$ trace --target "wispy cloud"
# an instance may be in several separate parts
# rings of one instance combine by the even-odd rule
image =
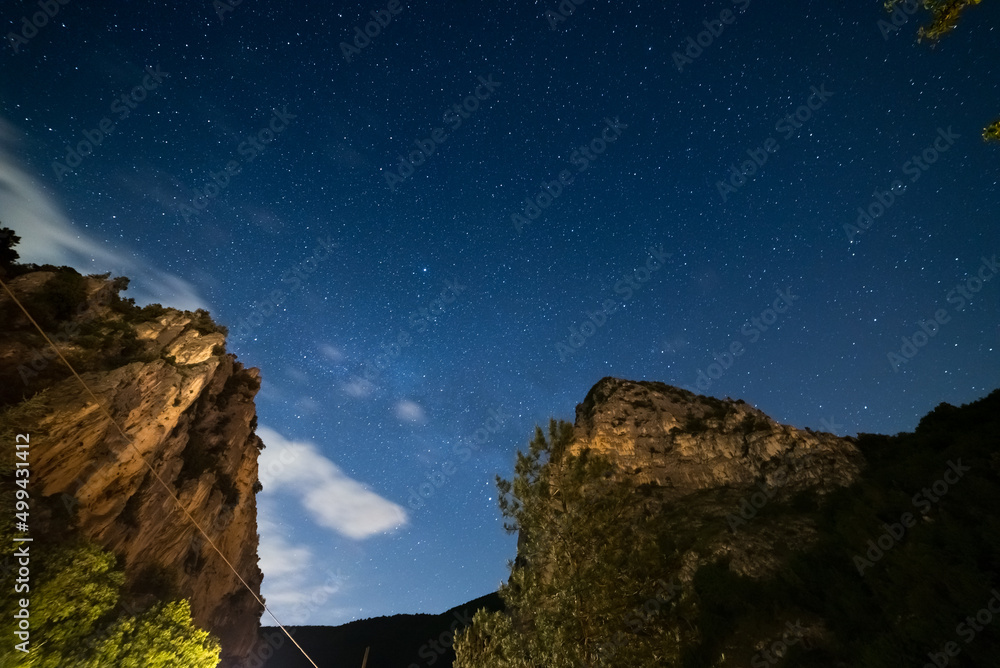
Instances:
[[[263,498],[258,505],[258,529],[260,534],[259,555],[259,564],[264,576],[262,591],[270,610],[282,624],[330,623],[331,617],[335,620],[350,613],[347,609],[339,608],[329,599],[343,588],[345,579],[338,570],[334,573],[329,566],[320,564],[313,551],[306,545],[293,542],[276,519],[276,513],[272,503]],[[262,618],[263,625],[272,625],[275,621],[265,612]]]
[[[426,417],[425,412],[421,406],[414,402],[409,400],[401,400],[396,405],[396,415],[400,420],[417,423],[422,423],[426,421]]]
[[[270,504],[261,502],[258,509],[258,528],[260,536],[260,543],[258,551],[260,568],[264,574],[268,585],[266,595],[269,606],[288,606],[300,603],[305,591],[310,574],[315,562],[312,550],[307,545],[298,545],[290,542],[282,532],[280,525],[271,517]]]
[[[361,378],[355,378],[341,386],[343,391],[350,396],[356,398],[365,398],[371,396],[374,390],[374,385],[368,380]]]
[[[155,268],[151,262],[128,248],[100,242],[74,226],[55,200],[12,154],[11,150],[18,142],[20,133],[6,119],[0,118],[0,221],[17,232],[22,240],[18,248],[22,261],[72,266],[85,273],[104,273],[108,271],[127,276],[132,280],[129,295],[141,303],[156,302],[182,309],[208,308],[206,302],[190,282],[176,275]]]
[[[340,363],[345,359],[345,355],[341,349],[329,344],[321,344],[319,348],[321,352],[326,358],[335,363]]]
[[[316,523],[356,540],[391,531],[407,523],[408,517],[404,508],[380,496],[361,483],[347,476],[312,443],[288,440],[273,429],[261,426],[257,432],[267,446],[260,459],[260,480],[264,487],[264,494],[282,492],[298,496],[303,507]]]

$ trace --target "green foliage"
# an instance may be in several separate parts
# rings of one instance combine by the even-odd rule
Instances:
[[[136,617],[122,617],[110,626],[103,641],[98,645],[90,659],[81,663],[80,668],[104,668],[111,665],[120,668],[175,668],[179,667],[208,668],[216,666],[219,661],[220,647],[208,632],[194,626],[188,601],[182,600],[163,604],[156,604],[149,610]]]
[[[33,668],[61,668],[72,665],[82,656],[82,641],[94,633],[102,619],[107,617],[118,603],[118,592],[124,581],[122,573],[116,570],[116,557],[93,546],[62,549],[48,555],[45,571],[36,575],[38,585],[30,591],[32,644],[26,656],[12,648],[9,642],[0,646],[0,662],[6,665],[16,657],[22,657],[17,665]],[[3,619],[4,638],[14,638],[11,620]],[[12,599],[3,608],[7,610],[14,608]]]
[[[922,6],[930,15],[930,21],[918,29],[918,41],[926,40],[933,45],[944,36],[954,30],[963,11],[973,5],[980,4],[981,0],[922,0]],[[885,0],[884,5],[887,12],[891,12],[897,9],[904,11],[902,7],[908,0]]]
[[[241,364],[236,363],[232,373],[227,379],[222,389],[216,397],[216,401],[219,406],[225,406],[236,396],[241,396],[247,398],[252,397],[260,388],[260,379],[253,376],[249,373],[244,371]]]
[[[1000,118],[984,129],[983,136],[984,141],[995,141],[1000,142]]]
[[[44,549],[44,560],[38,554],[33,561],[32,590],[24,595],[30,598],[31,639],[30,650],[27,654],[17,651],[10,640],[0,645],[0,665],[15,665],[27,668],[143,668],[148,667],[214,668],[218,663],[220,650],[217,642],[206,632],[194,626],[187,601],[158,603],[134,616],[127,613],[117,614],[124,578],[113,554],[89,544],[56,547],[34,543],[32,551]],[[14,587],[5,587],[0,597],[4,610],[14,610]],[[0,621],[5,639],[13,638],[13,621],[9,615]]]
[[[767,431],[770,427],[766,420],[754,414],[747,414],[741,421],[737,429],[745,435],[748,435],[756,431]]]
[[[144,354],[148,347],[137,335],[134,327],[125,320],[111,317],[90,320],[80,325],[80,335],[73,341],[88,352],[74,360],[78,367],[85,370],[111,370],[135,361],[150,361],[156,356]],[[98,353],[95,357],[94,352]]]
[[[218,325],[213,321],[209,312],[203,309],[198,309],[194,312],[190,326],[200,333],[204,335],[215,333],[221,333],[225,336],[228,336],[228,328],[222,325]]]
[[[954,30],[958,25],[960,16],[969,6],[981,4],[981,0],[922,0],[922,7],[931,14],[930,20],[927,24],[919,28],[917,34],[918,41],[927,41],[933,49],[940,39]],[[1000,141],[1000,119],[983,129],[982,135],[984,141]],[[884,0],[884,6],[887,12],[904,11],[903,6],[909,0]]]
[[[892,436],[860,435],[856,442],[868,462],[856,484],[821,497],[804,491],[786,500],[774,499],[755,518],[752,530],[769,541],[765,552],[751,557],[777,566],[753,578],[735,573],[727,557],[712,558],[725,520],[711,517],[711,504],[698,506],[691,497],[659,508],[656,487],[616,484],[610,464],[588,452],[571,453],[572,427],[551,422],[547,435],[538,428],[527,453],[518,453],[514,480],[498,480],[501,506],[508,530],[520,532],[517,558],[508,583],[500,588],[507,612],[481,612],[456,642],[456,668],[493,668],[661,666],[679,667],[772,665],[776,668],[843,666],[879,668],[926,664],[928,654],[957,641],[964,666],[994,665],[1000,652],[1000,624],[984,624],[971,642],[955,626],[987,606],[1000,584],[1000,453],[995,437],[1000,430],[1000,389],[979,402],[958,408],[943,403],[923,418],[914,433]],[[681,554],[700,557],[693,579],[677,597],[655,597],[654,577],[669,579],[677,570]],[[917,522],[859,573],[857,557],[870,559],[869,550],[904,513],[912,513]],[[768,662],[760,653],[797,622],[822,631],[795,637],[782,659]],[[815,539],[800,544],[772,530],[806,521],[814,526]],[[945,473],[957,462],[971,469],[941,493]],[[937,484],[934,501],[925,507],[914,501]],[[733,553],[740,554],[751,533],[740,533]],[[721,508],[732,508],[733,499],[719,496]],[[655,601],[653,615],[636,615]],[[758,418],[740,425],[747,429],[757,428]]]
[[[636,614],[659,588],[656,578],[661,569],[661,558],[645,506],[637,501],[630,483],[619,481],[610,462],[587,451],[572,454],[567,450],[574,437],[572,425],[552,420],[547,435],[538,427],[527,453],[518,452],[513,481],[498,478],[499,502],[508,532],[519,532],[519,559],[511,568],[510,580],[499,590],[508,613],[480,613],[468,631],[456,641],[456,668],[518,667],[539,666],[566,668],[613,665],[664,666],[664,658],[676,653],[677,647],[662,624],[637,623]],[[668,601],[657,602],[657,608],[670,608]]]

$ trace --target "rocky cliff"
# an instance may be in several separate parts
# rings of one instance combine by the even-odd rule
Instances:
[[[127,581],[135,586],[154,580],[158,589],[190,600],[194,621],[221,639],[224,665],[237,665],[255,643],[261,607],[215,550],[205,541],[175,500],[196,520],[234,568],[258,596],[262,575],[258,567],[255,493],[259,490],[257,460],[262,443],[255,434],[256,416],[253,398],[261,384],[258,369],[246,369],[225,351],[225,330],[214,325],[206,312],[185,312],[153,306],[140,309],[118,294],[128,281],[82,276],[71,270],[54,268],[7,278],[11,290],[55,341],[95,396],[91,396],[52,351],[6,293],[0,291],[0,411],[15,407],[26,422],[18,428],[31,432],[34,495],[48,499],[48,510],[37,516],[33,531],[74,531],[115,553],[124,565]]]
[[[586,448],[609,457],[638,484],[651,484],[663,489],[668,498],[679,498],[701,490],[760,485],[781,489],[783,495],[810,489],[822,493],[853,482],[864,460],[851,442],[827,433],[819,433],[780,424],[743,401],[720,400],[656,382],[636,382],[607,377],[597,383],[576,410],[574,449]]]
[[[797,496],[817,500],[858,480],[866,461],[852,439],[780,424],[741,400],[720,400],[657,382],[633,381],[607,377],[599,381],[576,408],[572,453],[588,449],[613,461],[621,478],[632,482],[655,506],[665,532],[671,536],[680,566],[675,575],[685,587],[690,587],[697,571],[707,564],[725,562],[732,574],[758,579],[774,576],[792,556],[816,544],[818,533],[814,515],[796,511],[790,502]],[[824,631],[819,624],[809,632],[821,635]]]
[[[527,655],[529,665],[648,666],[739,668],[746,666],[851,666],[944,665],[960,653],[965,665],[996,665],[1000,634],[986,623],[998,599],[1000,464],[997,442],[1000,391],[962,408],[942,404],[922,419],[913,433],[847,438],[781,425],[744,402],[700,396],[665,384],[604,378],[577,407],[575,424],[552,422],[547,435],[540,431],[518,459],[515,480],[501,484],[505,516],[519,532],[518,558],[501,593],[507,612],[481,613],[457,644],[455,665],[466,668],[514,665]]]

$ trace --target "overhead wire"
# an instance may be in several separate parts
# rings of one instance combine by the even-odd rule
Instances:
[[[183,505],[177,496],[137,448],[131,439],[68,360],[35,320],[9,287],[6,282],[0,279],[0,284],[14,302],[77,380],[85,391],[111,423],[129,446],[145,465],[150,472],[206,541],[216,552],[237,578],[314,668],[320,668],[281,623],[259,595],[250,586],[226,557],[207,533]]]

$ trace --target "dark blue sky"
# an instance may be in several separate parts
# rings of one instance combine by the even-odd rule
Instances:
[[[282,622],[332,623],[396,612],[438,612],[497,588],[515,551],[497,512],[494,474],[510,475],[515,452],[549,416],[572,420],[574,406],[602,376],[657,380],[748,401],[782,422],[845,434],[907,431],[938,402],[967,403],[999,385],[1000,281],[976,282],[997,272],[1000,146],[983,144],[980,130],[1000,114],[1000,7],[985,2],[934,50],[915,42],[916,20],[883,38],[881,4],[719,2],[702,7],[640,1],[624,8],[589,0],[552,29],[546,15],[558,2],[413,4],[300,2],[243,1],[220,21],[211,1],[176,9],[143,4],[105,8],[71,0],[25,44],[6,44],[0,76],[0,219],[24,236],[24,260],[64,262],[89,272],[114,271],[132,276],[135,297],[183,307],[204,306],[233,331],[228,348],[264,374],[257,408],[267,443],[261,525],[265,594]],[[678,70],[675,56],[720,16],[724,29]],[[6,34],[39,9],[35,3],[13,2],[3,9]],[[375,11],[386,23],[363,49],[344,50]],[[89,136],[97,146],[70,171],[53,166]],[[746,179],[730,170],[755,157],[759,164]],[[878,215],[855,231],[859,207]]]

